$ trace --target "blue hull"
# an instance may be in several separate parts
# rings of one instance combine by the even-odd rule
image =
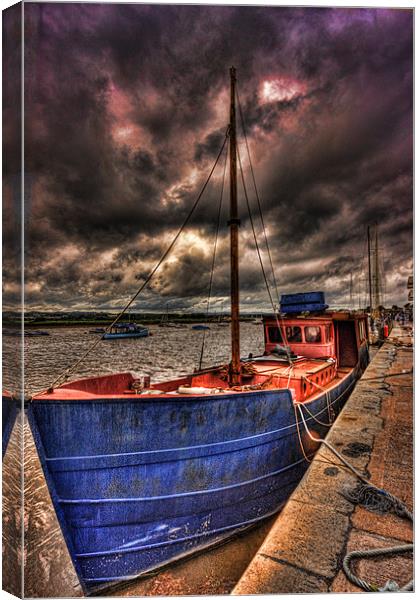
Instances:
[[[16,401],[11,397],[6,395],[2,395],[2,457],[3,459],[7,448],[10,437],[16,418],[18,410],[18,406]]]
[[[28,416],[54,505],[76,569],[86,593],[138,576],[236,534],[279,510],[304,474],[308,464],[303,457],[297,434],[294,408],[289,390],[283,389],[213,396],[161,398],[148,397],[84,400],[38,400],[28,403]],[[336,416],[353,387],[356,377],[353,371],[329,395]],[[323,395],[306,405],[319,421],[328,423],[327,398]],[[308,417],[308,426],[324,437],[329,428]],[[300,424],[301,433],[304,438],[304,426]]]
[[[115,339],[137,338],[140,338],[149,336],[149,332],[147,329],[142,331],[133,333],[107,333],[102,336],[102,339],[106,340]]]

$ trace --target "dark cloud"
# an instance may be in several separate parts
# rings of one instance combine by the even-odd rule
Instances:
[[[411,10],[83,4],[25,4],[25,109],[28,304],[33,306],[116,307],[143,281],[185,218],[222,144],[228,120],[229,65],[236,65],[241,105],[281,292],[325,287],[332,304],[348,301],[350,271],[357,271],[360,281],[367,225],[379,221],[385,268],[389,278],[388,301],[405,301],[405,283],[412,266],[412,85],[413,15]],[[160,306],[168,299],[182,298],[185,306],[198,306],[206,294],[223,167],[223,157],[189,230],[191,237],[176,246],[171,261],[161,269],[142,301],[146,307]],[[246,306],[266,305],[266,293],[251,235],[245,203],[241,200],[242,235],[241,282]],[[213,293],[225,298],[229,289],[226,196]],[[256,209],[243,135],[239,144],[252,206]],[[259,241],[264,241],[256,219]],[[15,148],[9,135],[5,144]]]

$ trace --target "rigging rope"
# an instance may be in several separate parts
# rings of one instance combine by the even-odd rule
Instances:
[[[251,174],[252,178],[260,216],[263,231],[268,255],[272,273],[273,281],[276,293],[278,300],[280,297],[276,278],[270,249],[268,242],[266,231],[260,199],[256,183],[248,142],[246,131],[245,122],[243,114],[240,100],[238,90],[236,90],[236,94],[238,103],[239,111],[245,143],[250,167]]]
[[[251,173],[260,216],[265,242],[271,268],[272,276],[278,302],[280,303],[280,295],[275,274],[272,258],[267,236],[261,204],[253,168],[246,131],[245,121],[239,95],[238,88],[236,88],[236,94],[239,110],[241,122],[250,168]],[[285,324],[279,306],[280,320],[282,324],[282,328],[280,328],[278,319],[275,308],[274,309],[277,323],[281,336],[283,338],[283,344],[287,344]],[[289,358],[289,364],[293,364]]]
[[[246,187],[240,154],[238,149],[237,154],[243,188],[245,197],[252,230],[254,240],[257,251],[258,256],[264,279],[268,295],[274,312],[276,312],[274,303],[268,281],[263,263],[261,254],[257,238],[251,211],[250,206],[249,199]]]
[[[228,152],[226,152],[225,157],[221,190],[218,209],[217,223],[216,227],[212,260],[211,270],[210,275],[209,288],[207,301],[206,320],[208,323],[210,299],[211,297],[213,279],[215,262],[218,238],[220,227],[221,210],[222,206],[226,171]],[[205,341],[207,330],[203,330],[203,334],[201,350],[199,362],[199,370],[201,370],[202,366],[203,357],[204,353]]]
[[[301,379],[305,381],[310,385],[312,385],[316,387],[322,391],[325,392],[328,411],[328,414],[330,422],[329,425],[331,425],[335,418],[335,417],[334,413],[331,413],[331,409],[330,392],[326,387],[322,386],[304,375],[302,375]],[[306,406],[304,407],[309,411]]]
[[[281,328],[276,309],[272,296],[270,288],[263,263],[261,254],[257,238],[253,220],[244,176],[240,154],[238,149],[237,151],[238,161],[240,169],[241,178],[245,197],[254,240],[258,256],[266,287],[267,291],[270,301],[275,317],[278,329],[281,334],[281,337],[283,337],[282,328]],[[288,352],[287,354],[288,362],[293,369],[293,362]]]
[[[111,329],[125,313],[143,290],[149,283],[161,265],[170,253],[175,245],[176,242],[190,220],[204,193],[217,165],[225,147],[228,137],[229,127],[226,131],[224,140],[216,159],[206,180],[188,214],[174,238],[141,286],[110,325],[105,329],[105,333],[109,332]],[[99,337],[86,351],[79,360],[65,370],[54,380],[49,389],[52,390],[59,382],[67,380],[71,374],[97,346],[103,338]]]

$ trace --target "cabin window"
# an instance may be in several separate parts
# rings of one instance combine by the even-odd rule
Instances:
[[[330,343],[332,340],[332,325],[327,325],[325,329],[325,331],[326,343]]]
[[[290,326],[286,327],[286,334],[288,342],[295,343],[301,343],[302,341],[302,332],[300,327],[298,326]]]
[[[281,332],[279,328],[277,327],[271,326],[273,327],[268,327],[268,338],[270,342],[283,344],[283,340]]]
[[[306,342],[311,343],[320,343],[321,341],[321,328],[318,326],[307,326],[303,329],[305,329],[305,338]]]

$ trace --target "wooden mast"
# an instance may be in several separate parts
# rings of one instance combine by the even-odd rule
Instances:
[[[240,352],[239,311],[239,264],[238,241],[238,232],[240,221],[238,217],[237,188],[237,154],[236,131],[236,111],[235,107],[236,79],[236,69],[231,66],[230,71],[231,92],[230,113],[229,142],[230,142],[230,219],[228,223],[230,227],[231,277],[231,347],[232,357],[229,376],[229,383],[232,385],[239,385],[241,377]]]

